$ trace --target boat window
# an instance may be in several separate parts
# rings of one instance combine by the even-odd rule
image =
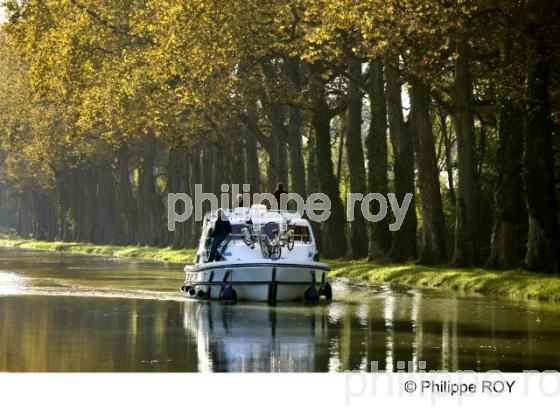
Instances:
[[[231,227],[232,228],[231,235],[234,236],[239,236],[241,233],[241,224],[232,224]]]
[[[235,240],[242,237],[241,229],[243,225],[244,224],[232,224],[231,226],[232,230],[230,235],[229,235],[231,240]]]
[[[304,243],[310,243],[311,239],[309,229],[307,226],[303,226],[291,225],[288,228],[294,231],[294,240],[297,241]]]

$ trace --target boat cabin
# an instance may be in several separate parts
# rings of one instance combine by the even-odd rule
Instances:
[[[305,219],[297,212],[284,210],[273,211],[268,209],[263,205],[254,205],[250,208],[244,207],[223,210],[232,226],[232,232],[226,239],[220,249],[221,260],[227,261],[231,260],[256,259],[267,258],[267,254],[261,249],[264,243],[273,244],[277,243],[284,249],[280,252],[284,254],[275,259],[288,259],[296,261],[304,261],[315,260],[317,253],[314,236],[309,221]],[[208,259],[212,239],[211,234],[217,218],[216,212],[209,212],[205,216],[197,254],[196,263],[204,263]],[[274,260],[274,255],[269,256]]]

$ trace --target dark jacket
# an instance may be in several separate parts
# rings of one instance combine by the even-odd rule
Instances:
[[[281,208],[280,203],[282,193],[283,194],[288,194],[288,192],[287,192],[282,189],[277,189],[273,194],[276,199],[278,207],[279,210]]]
[[[218,218],[215,223],[213,231],[211,235],[211,237],[217,237],[226,236],[230,234],[232,230],[231,224],[230,224],[229,220],[225,220],[225,221],[219,218]]]

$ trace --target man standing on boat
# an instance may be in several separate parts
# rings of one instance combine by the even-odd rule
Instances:
[[[217,260],[218,254],[218,249],[220,245],[232,231],[231,223],[229,221],[222,208],[217,210],[217,218],[212,232],[210,236],[213,238],[209,257],[208,262],[211,262]]]
[[[283,189],[283,185],[282,183],[278,183],[276,191],[273,194],[276,200],[277,204],[277,209],[280,210],[281,208],[280,203],[281,205],[280,199],[281,201],[281,195],[284,194],[288,194],[288,192]]]
[[[238,194],[236,198],[236,206],[234,207],[238,207],[240,208],[244,207],[244,203],[243,196],[244,195]]]

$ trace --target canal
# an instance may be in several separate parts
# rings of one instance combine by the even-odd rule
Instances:
[[[233,305],[185,300],[178,290],[182,282],[182,266],[143,261],[0,248],[0,371],[54,371],[109,372],[118,371],[251,372],[326,372],[352,370],[463,370],[487,371],[560,370],[560,304],[521,301],[489,297],[461,295],[337,280],[333,283],[334,301],[310,307],[297,303],[283,304],[273,307],[258,303],[240,303]]]

